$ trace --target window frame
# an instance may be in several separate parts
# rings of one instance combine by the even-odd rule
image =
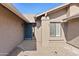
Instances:
[[[62,35],[61,23],[62,22],[54,22],[50,22],[50,37],[61,37]],[[52,34],[51,36],[51,23],[53,23],[54,24],[55,23],[55,31],[55,35]],[[60,31],[60,35],[57,35],[56,32],[57,32],[56,29],[56,25],[57,23],[61,24],[58,26],[60,26],[60,30],[58,31]]]

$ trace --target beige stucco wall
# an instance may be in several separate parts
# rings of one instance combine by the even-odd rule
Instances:
[[[64,31],[63,28],[64,24],[62,24],[64,18],[66,18],[68,16],[66,15],[67,11],[66,8],[62,9],[58,11],[55,13],[49,15],[50,20],[49,18],[49,24],[48,24],[50,28],[50,22],[60,22],[61,24],[61,37],[50,37],[49,35],[50,39],[48,40],[64,40],[65,41]],[[49,28],[49,32],[50,34],[50,30]]]
[[[49,38],[50,35],[48,34],[50,34],[49,29],[49,21],[48,20],[50,19],[45,19],[43,20],[42,21],[42,47],[48,47],[49,43],[48,44]]]
[[[38,21],[38,25],[40,23],[41,25],[40,27],[36,29],[36,36],[38,41],[38,45],[42,47],[53,47],[52,44],[54,42],[68,42],[76,46],[78,46],[79,45],[78,42],[78,36],[77,38],[73,38],[75,35],[72,33],[78,34],[78,31],[79,29],[76,28],[79,26],[78,22],[72,21],[74,22],[70,22],[66,23],[68,22],[64,23],[63,20],[64,18],[65,20],[65,18],[79,13],[79,6],[78,8],[79,4],[69,4],[71,5],[63,9],[57,11],[53,13],[51,11],[51,13],[47,15],[49,19],[48,19],[44,17],[42,19],[42,16],[39,20],[42,20],[41,23],[39,21]],[[61,31],[62,29],[61,37],[50,37],[50,22],[61,22]],[[76,29],[76,33],[75,31]]]
[[[64,19],[69,16],[75,15],[75,14],[79,13],[78,9],[79,11],[79,6],[78,8],[79,4],[70,4],[70,8],[68,5],[68,7],[57,11],[53,13],[52,12],[46,16],[50,17],[48,18],[50,19],[45,20],[47,19],[43,20],[42,21],[42,46],[50,46],[48,45],[52,46],[50,45],[55,41],[62,41],[67,42],[65,41],[69,40],[69,36],[71,39],[74,34],[73,35],[71,34],[67,34],[71,32],[72,34],[71,30],[71,26],[73,28],[78,26],[78,24],[73,24],[72,22],[73,25],[68,25],[66,24],[68,23],[63,23],[63,19]],[[61,22],[61,28],[62,32],[61,37],[50,37],[50,22]],[[67,33],[67,25],[68,27],[69,28]],[[74,43],[76,42],[72,43],[75,45]],[[78,34],[78,29],[77,32]],[[77,41],[76,38],[75,40]],[[76,44],[78,44],[77,42]],[[68,36],[68,37],[67,38],[67,36]],[[71,23],[70,23],[70,24],[71,24]]]
[[[37,51],[38,49],[39,51],[42,46],[42,32],[40,31],[42,31],[41,27],[42,29],[41,20],[39,18],[37,21],[36,19],[36,24],[35,31],[35,35],[37,47]]]
[[[65,36],[66,34],[66,41],[70,44],[74,46],[79,47],[79,41],[78,43],[79,39],[79,27],[78,29],[79,25],[79,18],[75,18],[77,19],[71,19],[71,20],[67,22],[67,26],[65,26],[67,34],[66,32]],[[70,4],[70,7],[68,9],[68,14],[69,16],[73,16],[77,14],[79,14],[79,3],[75,3],[73,4],[74,3]]]
[[[65,41],[65,35],[64,35],[64,30],[63,30],[63,27],[64,25],[61,23],[61,30],[63,31],[61,32],[62,34],[61,37],[50,37],[50,22],[62,22],[62,19],[66,18],[67,15],[66,15],[67,10],[65,9],[60,10],[54,13],[49,14],[47,17],[42,17],[40,19],[37,19],[37,20],[40,20],[40,21],[36,21],[39,22],[37,24],[39,25],[40,24],[40,26],[39,27],[36,27],[36,30],[35,31],[36,31],[36,39],[37,39],[38,44],[40,47],[49,47],[49,45],[51,45],[51,43],[53,43],[53,41]],[[41,21],[41,22],[40,22]]]
[[[75,4],[70,4],[69,12],[70,16],[72,16],[78,14],[79,14],[79,3],[73,3]]]
[[[0,55],[5,55],[11,51],[15,46],[23,40],[23,30],[22,23],[23,21],[17,16],[11,12],[7,9],[5,8],[1,5],[0,6]]]
[[[51,11],[51,14],[47,15],[50,17],[50,21],[57,22],[61,22],[63,18],[64,19],[67,17],[66,12],[67,14],[67,9],[65,8],[60,10],[59,10],[53,13]]]
[[[68,21],[68,25],[67,34],[67,42],[79,48],[79,18],[75,18],[77,19],[74,19],[70,21]]]

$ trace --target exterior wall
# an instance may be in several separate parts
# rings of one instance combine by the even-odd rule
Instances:
[[[70,15],[71,16],[78,14],[79,14],[79,3],[73,3],[75,4],[70,4],[70,9],[69,7]]]
[[[49,43],[48,44],[49,40],[49,35],[50,37],[49,33],[50,35],[49,26],[49,21],[48,20],[50,19],[43,19],[42,22],[42,47],[48,47]]]
[[[23,40],[23,29],[22,25],[23,21],[17,16],[4,7],[1,5],[0,6],[0,55],[6,55],[19,43]]]
[[[40,49],[42,46],[42,34],[41,30],[42,32],[41,26],[42,28],[41,24],[41,20],[39,18],[36,22],[37,26],[36,24],[35,31],[35,35],[37,46],[37,50],[41,50]]]
[[[50,21],[57,22],[61,22],[63,18],[64,19],[68,16],[66,15],[67,11],[67,8],[65,8],[60,10],[59,10],[53,13],[51,12],[52,13],[48,15],[50,19]]]
[[[79,28],[78,30],[79,22],[79,18],[75,18],[77,19],[73,19],[67,22],[68,23],[66,28],[66,26],[65,26],[67,34],[66,32],[65,36],[66,34],[66,41],[70,44],[79,48],[79,42],[78,44],[79,38],[78,34],[79,36]],[[68,10],[68,14],[69,16],[73,16],[77,14],[79,14],[79,3],[73,3],[75,4],[71,3],[69,9]]]
[[[79,18],[75,19],[74,19],[68,22],[67,37],[67,42],[73,45],[74,46],[78,47],[79,49]]]
[[[67,10],[65,9],[61,9],[63,10],[60,10],[52,14],[52,13],[48,15],[47,19],[46,17],[41,17],[41,19],[36,19],[38,20],[42,20],[41,21],[41,24],[39,21],[37,21],[38,23],[37,22],[38,26],[39,24],[40,23],[40,24],[39,29],[37,26],[36,29],[36,38],[39,46],[42,47],[49,47],[49,44],[51,47],[51,44],[55,41],[62,41],[60,42],[65,41],[65,37],[63,27],[64,25],[62,23],[62,19],[66,18],[68,16],[66,14]],[[50,22],[61,22],[61,27],[62,33],[61,37],[50,37]],[[38,41],[39,41],[39,42],[38,43]]]
[[[74,30],[74,27],[77,27],[78,26],[78,24],[74,24],[74,23],[72,23],[73,25],[69,25],[69,24],[71,24],[71,23],[68,23],[68,26],[67,23],[63,23],[63,21],[62,20],[65,19],[66,17],[72,16],[79,13],[78,9],[79,10],[79,4],[70,4],[71,5],[63,9],[59,10],[53,13],[51,12],[50,14],[48,14],[49,19],[48,19],[47,20],[45,19],[45,20],[42,20],[42,46],[46,47],[47,46],[53,47],[51,46],[53,42],[59,42],[59,41],[61,42],[63,41],[66,42],[66,40],[71,40],[70,38],[72,38],[73,34],[69,34],[70,32],[73,33],[73,32],[71,32],[71,26],[73,29]],[[61,22],[61,30],[62,30],[62,34],[61,37],[50,37],[50,22]],[[73,45],[78,45],[78,43],[76,43],[76,42],[78,39],[76,39],[72,42],[71,42]],[[78,29],[76,34],[78,33]],[[73,26],[75,26],[73,27]],[[74,42],[74,41],[76,41]],[[74,21],[75,22],[75,21]],[[75,43],[76,43],[76,44]]]
[[[49,25],[50,25],[50,22],[60,22],[61,23],[61,29],[62,31],[61,31],[61,37],[50,37],[50,40],[65,40],[64,31],[63,29],[64,24],[62,24],[63,21],[62,20],[68,16],[66,14],[67,12],[66,8],[58,11],[57,12],[49,15],[50,20],[49,20]],[[49,26],[50,27],[50,26]],[[50,31],[50,30],[49,31]],[[50,33],[50,32],[49,33]]]
[[[53,13],[52,12],[46,16],[50,17],[48,18],[50,19],[48,19],[44,17],[42,18],[44,19],[38,19],[41,20],[41,24],[40,22],[38,20],[38,25],[40,23],[41,25],[40,24],[40,28],[37,28],[36,31],[36,35],[38,42],[39,40],[38,45],[40,45],[42,47],[53,47],[52,44],[56,42],[56,43],[59,42],[62,44],[64,43],[62,42],[66,42],[66,41],[76,46],[78,46],[79,45],[77,39],[78,41],[78,36],[77,38],[73,38],[75,35],[72,33],[78,34],[78,31],[79,29],[77,29],[77,26],[79,26],[78,22],[76,23],[75,21],[66,23],[65,24],[62,20],[66,18],[67,17],[72,16],[79,13],[78,9],[79,11],[79,6],[78,8],[79,4],[69,4],[71,5],[63,9],[57,11]],[[50,37],[50,22],[61,22],[61,27],[62,33],[61,37]],[[73,28],[73,32],[72,30]],[[76,33],[75,31],[76,29]]]

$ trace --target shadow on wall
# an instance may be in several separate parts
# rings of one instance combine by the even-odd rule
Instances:
[[[64,24],[63,28],[66,39],[67,43],[79,49],[79,18],[75,18],[75,19],[70,20],[66,23],[61,23]]]
[[[35,34],[35,26],[33,26],[34,30],[33,34],[31,35],[33,35],[32,38],[33,39],[27,40],[29,39],[24,40],[13,49],[8,55],[9,56],[16,56],[22,52],[29,51],[37,51],[37,46]]]
[[[36,22],[35,20],[36,24],[36,27],[39,29],[41,26],[41,18],[39,18],[41,17],[37,18]]]
[[[65,23],[61,23],[63,24],[62,25],[64,24],[64,26],[62,26],[64,32],[66,40],[66,41],[70,41],[74,40],[79,39],[79,18],[75,18],[77,19],[73,19]]]
[[[20,48],[17,48],[17,47],[13,49],[7,56],[16,56],[20,53],[24,51]]]
[[[75,40],[79,39],[79,18],[75,18],[77,19],[73,19],[70,21],[68,23],[67,36],[67,41]]]
[[[22,52],[29,51],[37,51],[37,45],[35,33],[35,27],[37,27],[39,29],[41,26],[41,22],[40,18],[36,20],[36,25],[34,27],[33,25],[34,31],[32,35],[33,35],[32,40],[31,39],[29,40],[25,39],[27,40],[24,40],[18,45],[12,50],[14,51],[12,51],[7,55],[10,56],[16,56]]]
[[[49,15],[50,19],[57,19],[57,18],[65,15],[66,13],[66,9],[62,9],[60,10],[54,11],[52,14],[52,11]]]
[[[16,56],[22,52],[29,51],[37,51],[36,40],[35,35],[32,40],[24,40],[11,51],[8,55],[9,56]]]
[[[79,49],[79,18],[74,18],[76,19],[72,19],[67,22],[63,23],[62,22],[62,26],[65,36],[67,42],[65,42],[73,46],[74,47]],[[63,25],[64,23],[64,27]]]
[[[67,39],[67,34],[68,26],[68,22],[65,22],[61,23],[61,24],[65,37],[66,41]]]

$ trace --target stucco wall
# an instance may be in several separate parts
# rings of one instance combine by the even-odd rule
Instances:
[[[79,14],[79,3],[73,3],[75,4],[70,4],[69,12],[71,13],[69,13],[70,15],[71,16],[78,14]]]
[[[40,49],[42,46],[42,34],[41,30],[42,32],[41,26],[42,28],[41,21],[42,20],[38,19],[36,21],[35,34],[36,42],[37,46],[37,50],[41,50]]]
[[[68,22],[68,23],[67,36],[67,42],[79,48],[79,18],[76,19],[74,19]]]
[[[67,8],[63,8],[65,9],[62,9],[58,11],[55,13],[49,15],[50,19],[49,23],[52,22],[60,22],[61,24],[61,36],[59,37],[50,37],[49,41],[50,40],[51,41],[50,46],[54,41],[58,42],[61,41],[61,42],[66,41],[65,30],[64,32],[65,27],[63,26],[65,26],[63,22],[62,24],[63,21],[62,20],[67,17],[67,11],[68,13]],[[49,31],[50,31],[50,30],[49,29]]]
[[[60,10],[59,10],[53,13],[51,12],[52,13],[48,15],[50,19],[50,21],[55,22],[61,22],[63,18],[64,19],[67,17],[66,12],[67,14],[67,9],[65,8]]]
[[[42,20],[42,46],[44,47],[48,47],[49,43],[48,44],[49,41],[50,36],[49,38],[50,35],[49,26],[49,22],[47,18],[46,20]]]
[[[50,40],[65,40],[65,34],[64,36],[65,32],[64,34],[64,28],[63,30],[64,24],[62,23],[63,21],[62,20],[67,17],[67,13],[66,15],[67,11],[67,9],[65,8],[63,9],[62,9],[54,13],[49,15],[50,20],[49,19],[49,24],[48,24],[50,28],[50,23],[51,22],[60,22],[61,26],[61,37],[50,37],[49,41]],[[50,30],[49,28],[49,33],[50,31]]]
[[[61,23],[61,30],[62,32],[61,32],[62,34],[61,37],[52,37],[50,36],[50,22],[62,22],[62,19],[66,18],[68,16],[66,14],[67,11],[66,8],[65,9],[60,10],[54,13],[48,14],[48,17],[46,18],[45,17],[42,17],[40,19],[37,19],[37,22],[36,23],[37,23],[37,27],[36,27],[36,39],[37,39],[37,41],[38,42],[37,45],[39,45],[37,47],[39,46],[39,47],[49,47],[49,45],[51,46],[52,43],[53,43],[53,41],[65,41],[65,35],[64,35],[64,30],[63,30],[63,27],[64,25]],[[47,19],[47,18],[49,18]],[[39,21],[40,20],[40,21]]]
[[[78,25],[79,27],[79,21],[76,21],[79,19],[75,19],[75,21],[70,21],[65,23],[61,20],[65,19],[65,18],[79,13],[79,4],[69,4],[71,5],[63,9],[57,11],[53,13],[52,12],[46,16],[50,17],[48,18],[50,19],[45,19],[47,18],[43,19],[43,21],[42,18],[41,16],[41,19],[38,20],[41,20],[42,20],[41,23],[39,22],[41,21],[38,21],[37,25],[38,23],[38,25],[41,24],[40,25],[39,28],[36,28],[36,37],[38,41],[38,46],[43,47],[52,47],[53,48],[52,44],[56,42],[60,42],[63,46],[63,42],[67,42],[66,41],[69,43],[74,45],[75,46],[79,47],[79,42],[78,44],[79,38],[78,34],[79,36],[79,30]],[[61,22],[61,28],[62,32],[61,37],[50,37],[50,22]]]
[[[1,5],[0,6],[0,55],[5,55],[11,51],[15,46],[23,40],[23,32],[22,23],[23,21],[17,16],[11,12],[7,9],[5,8]]]

